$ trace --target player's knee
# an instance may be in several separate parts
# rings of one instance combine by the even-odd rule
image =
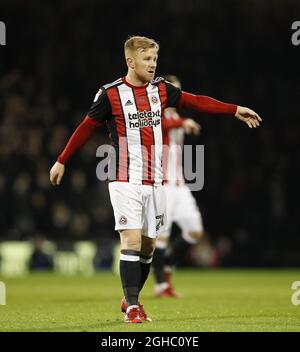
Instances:
[[[141,248],[141,241],[139,239],[135,238],[126,238],[125,241],[122,242],[121,246],[121,250],[125,249],[132,250],[140,252]]]
[[[143,237],[142,242],[141,251],[141,255],[148,256],[146,257],[151,257],[153,254],[156,247],[156,239],[151,238]]]
[[[121,250],[132,250],[140,252],[141,250],[141,236],[139,233],[134,231],[127,230],[125,231],[120,231],[121,245]]]
[[[183,238],[189,243],[194,244],[198,243],[203,236],[204,236],[204,232],[202,231],[184,231],[183,234]]]
[[[197,240],[199,240],[204,237],[204,232],[202,231],[191,231],[189,234],[191,238],[193,238]]]
[[[168,236],[166,235],[160,235],[159,237],[158,235],[156,242],[156,246],[155,246],[156,248],[165,249],[167,247],[168,243]]]

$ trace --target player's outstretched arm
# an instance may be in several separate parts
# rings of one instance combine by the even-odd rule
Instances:
[[[186,92],[182,92],[180,106],[195,110],[201,112],[209,113],[214,114],[221,114],[230,115],[234,116],[245,123],[251,128],[253,127],[255,128],[259,126],[262,119],[257,113],[250,109],[245,107],[235,105],[222,102],[210,97],[206,96],[198,95],[194,95]]]
[[[53,166],[50,171],[50,180],[53,186],[58,185],[59,185],[63,176],[65,169],[65,165],[57,161]]]
[[[235,117],[247,124],[249,127],[250,128],[255,128],[260,126],[260,122],[262,121],[261,117],[254,111],[246,107],[238,106],[235,115]]]

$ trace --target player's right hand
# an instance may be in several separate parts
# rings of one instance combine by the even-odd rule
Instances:
[[[255,128],[260,126],[260,122],[262,122],[262,120],[260,116],[254,111],[246,107],[238,106],[235,115],[235,117],[247,124],[249,128]]]
[[[65,168],[64,164],[60,163],[61,162],[56,162],[53,166],[50,171],[50,180],[53,186],[58,185],[59,185],[63,176],[65,169]]]

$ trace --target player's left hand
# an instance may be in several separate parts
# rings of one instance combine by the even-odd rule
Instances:
[[[182,126],[183,127],[186,134],[190,134],[199,135],[201,128],[200,124],[191,119],[185,119]]]
[[[235,117],[244,122],[250,127],[248,128],[255,128],[260,126],[260,122],[262,121],[261,117],[254,111],[246,107],[238,106],[235,115]]]

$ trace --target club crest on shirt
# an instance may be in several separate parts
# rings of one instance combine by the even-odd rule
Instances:
[[[151,101],[153,104],[157,104],[158,102],[158,98],[155,96],[151,96]]]
[[[126,225],[127,223],[127,218],[125,216],[121,216],[119,219],[119,224],[122,225]]]

